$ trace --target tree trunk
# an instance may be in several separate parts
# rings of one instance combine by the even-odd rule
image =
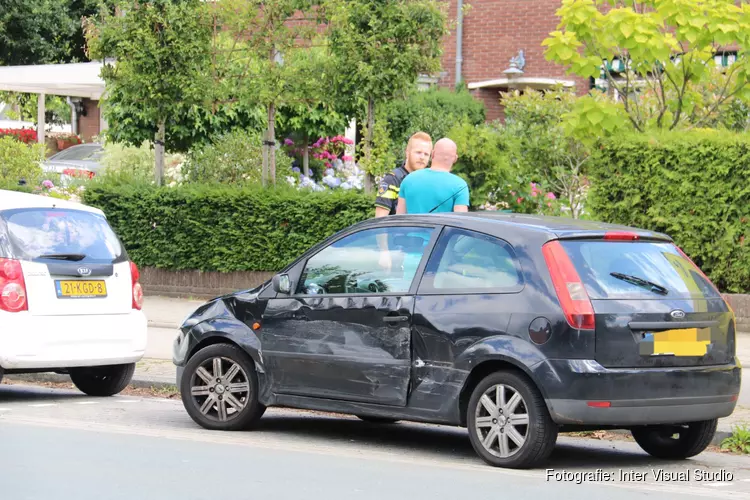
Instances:
[[[276,151],[275,146],[275,103],[270,103],[268,111],[268,137],[269,159],[269,167],[271,183],[274,185],[276,184],[276,170],[275,155]]]
[[[261,175],[262,186],[266,187],[268,183],[269,171],[269,150],[267,142],[268,140],[268,131],[269,125],[263,135],[262,146],[262,177]],[[270,104],[267,110],[267,114],[270,115]]]
[[[165,121],[163,118],[159,123],[158,130],[155,136],[155,177],[156,185],[160,187],[163,183],[164,171],[164,152],[165,130]]]
[[[307,132],[305,132],[303,142],[303,171],[304,175],[308,177],[310,176],[309,167],[309,137]]]
[[[375,104],[373,96],[368,98],[367,119],[367,128],[364,147],[364,155],[370,164],[372,153],[372,145],[374,133],[375,115]],[[366,172],[364,182],[365,193],[370,194],[373,190],[374,179],[372,174],[370,172]]]

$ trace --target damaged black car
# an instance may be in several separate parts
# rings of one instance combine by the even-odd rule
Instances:
[[[304,254],[261,286],[210,300],[186,319],[173,346],[178,382],[186,411],[198,425],[215,430],[252,429],[269,406],[336,412],[387,425],[410,421],[467,427],[470,442],[480,458],[492,466],[514,468],[537,467],[549,457],[560,432],[602,429],[628,429],[645,452],[659,458],[684,459],[700,453],[710,444],[719,419],[733,413],[739,392],[741,369],[735,355],[735,315],[714,285],[667,235],[639,229],[571,219],[492,213],[400,215],[364,221],[337,233]]]

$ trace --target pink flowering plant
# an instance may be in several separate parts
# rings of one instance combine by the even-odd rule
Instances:
[[[518,213],[558,216],[562,214],[562,204],[554,192],[546,189],[542,184],[519,178],[514,182],[508,183],[492,193],[485,208],[497,210],[503,210]]]
[[[346,147],[354,143],[349,139],[341,135],[333,137],[322,137],[310,145],[310,176],[306,176],[298,166],[293,168],[293,176],[288,179],[290,184],[315,190],[336,189],[362,189],[364,172],[354,163],[354,159],[346,154]],[[298,158],[301,165],[301,157],[304,153],[301,148],[296,145],[292,139],[287,138],[284,142],[284,147],[288,155]]]

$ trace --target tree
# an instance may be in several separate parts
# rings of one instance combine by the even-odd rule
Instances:
[[[415,87],[402,99],[394,99],[380,105],[377,111],[376,120],[382,119],[387,121],[392,145],[392,153],[399,158],[403,156],[409,137],[417,131],[423,131],[431,135],[434,140],[444,137],[457,124],[467,122],[473,125],[479,125],[485,122],[486,117],[484,104],[472,96],[464,86],[457,89],[434,88],[427,90],[420,90]]]
[[[276,168],[275,155],[277,111],[280,105],[317,104],[322,93],[322,76],[315,62],[315,51],[309,50],[317,37],[318,18],[313,9],[315,2],[308,0],[277,0],[270,2],[263,0],[223,0],[219,5],[219,23],[223,31],[219,37],[219,54],[224,54],[223,63],[215,63],[224,66],[216,78],[223,78],[231,87],[226,90],[229,98],[245,103],[261,103],[267,110],[267,132],[264,141],[264,149],[262,181],[264,185],[270,180],[276,182]]]
[[[125,115],[135,115],[135,121],[154,137],[155,151],[155,175],[157,185],[161,185],[163,177],[164,148],[173,146],[167,141],[167,129],[175,123],[173,117],[184,113],[203,99],[205,88],[204,73],[209,64],[211,49],[211,24],[204,2],[197,0],[142,0],[137,2],[124,0],[116,3],[116,9],[102,7],[97,16],[87,24],[86,33],[91,56],[97,58],[114,58],[115,62],[107,61],[102,70],[107,92],[105,114],[112,126],[107,134],[113,138],[135,143],[127,132],[132,124],[122,120],[112,120],[125,110]]]
[[[635,130],[642,131],[651,128],[701,127],[715,119],[716,114],[736,99],[750,99],[750,59],[741,56],[750,48],[750,4],[736,5],[734,0],[619,0],[564,0],[557,14],[560,19],[559,30],[552,33],[543,43],[547,48],[545,54],[549,60],[568,66],[570,72],[586,77],[603,78],[607,86],[619,97],[626,118]],[[577,110],[579,125],[590,130],[605,127],[611,132],[613,124],[605,119],[604,109],[612,106],[606,100],[583,99]],[[738,46],[740,57],[728,67],[716,66],[714,57],[734,45]]]
[[[303,153],[303,171],[305,176],[310,176],[309,161],[309,147],[312,140],[322,137],[340,134],[348,125],[355,112],[355,103],[351,96],[341,95],[331,91],[331,86],[324,83],[333,81],[332,76],[337,69],[332,59],[326,56],[325,50],[321,47],[315,47],[305,51],[309,57],[301,62],[313,66],[305,71],[309,74],[317,73],[315,80],[324,84],[316,88],[311,88],[307,84],[307,91],[316,95],[301,96],[281,106],[279,110],[279,128],[285,134],[296,136],[301,140],[301,146]]]
[[[340,70],[336,73],[338,92],[353,95],[366,103],[366,123],[364,129],[364,166],[369,170],[365,184],[366,192],[372,192],[372,171],[367,167],[372,161],[372,140],[375,129],[375,104],[404,95],[422,73],[434,74],[439,70],[442,51],[442,39],[448,32],[447,16],[444,10],[446,4],[438,0],[382,0],[378,1],[362,0],[329,0],[323,4],[329,20],[330,49]]]
[[[96,0],[36,0],[32,2],[24,0],[0,0],[0,65],[21,65],[86,61],[83,39],[82,18],[96,12]]]

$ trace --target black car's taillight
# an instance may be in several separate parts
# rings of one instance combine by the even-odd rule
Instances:
[[[542,249],[545,260],[549,271],[559,300],[567,321],[572,328],[583,330],[595,330],[595,318],[592,304],[584,285],[569,257],[559,241],[552,241],[545,244]]]

